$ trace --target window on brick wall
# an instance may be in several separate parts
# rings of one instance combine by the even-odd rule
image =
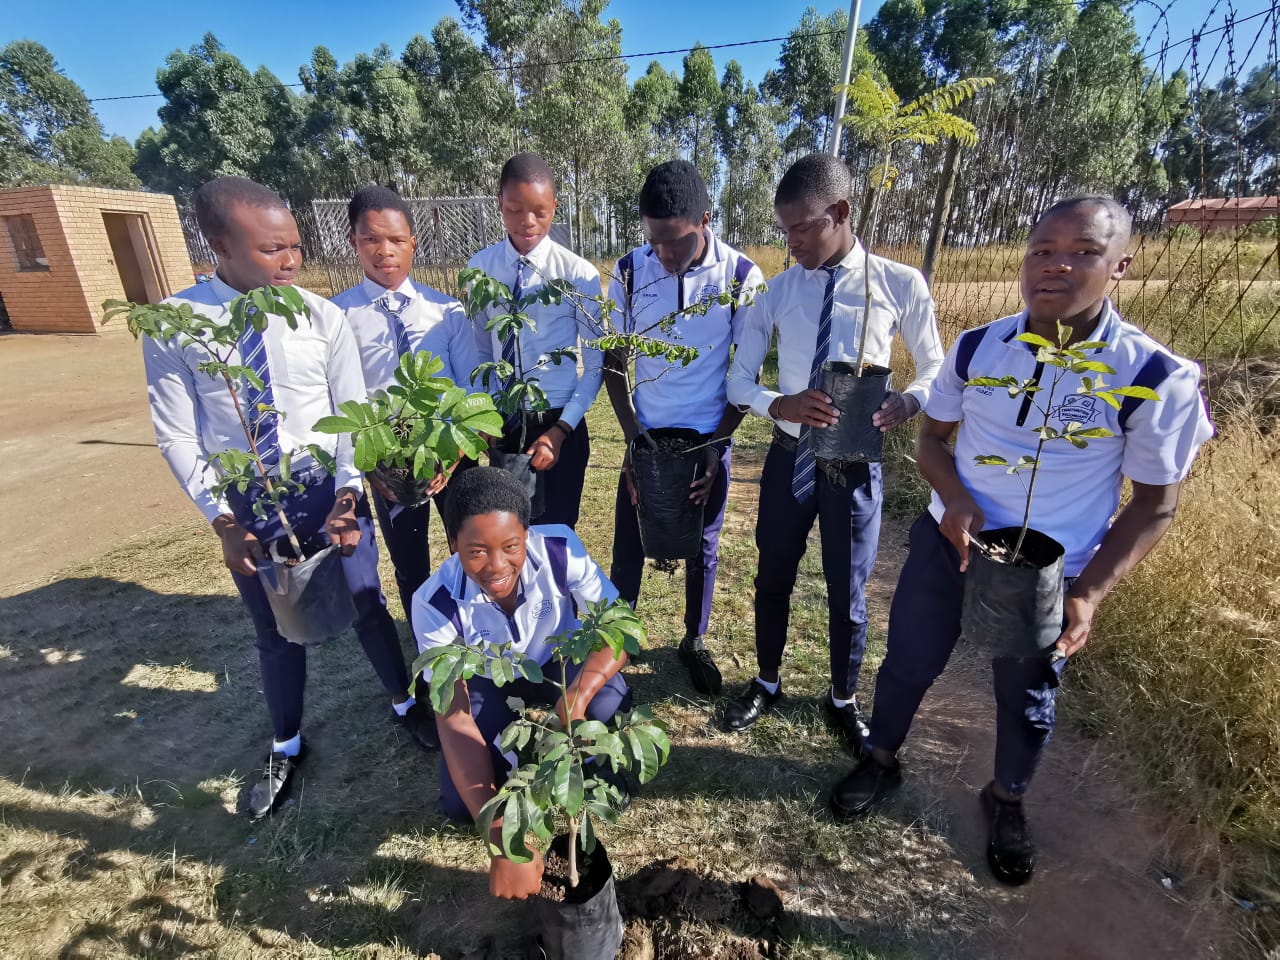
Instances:
[[[10,243],[18,270],[23,272],[32,271],[49,271],[49,266],[32,215],[20,214],[4,217]]]

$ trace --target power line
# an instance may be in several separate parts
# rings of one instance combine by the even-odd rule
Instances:
[[[528,69],[577,64],[628,60],[694,52],[695,49],[716,50],[782,42],[790,40],[822,37],[845,33],[841,30],[827,30],[808,33],[795,33],[779,37],[696,46],[630,54],[618,54],[566,59],[554,61],[528,62],[517,65],[489,64],[476,73]],[[165,97],[162,92],[89,98],[88,102],[95,103]],[[306,86],[303,82],[287,83],[279,82],[270,84],[252,83],[241,86],[230,92],[241,92],[256,89],[273,89],[292,88]],[[371,79],[375,81],[390,80],[404,80],[404,76],[397,74],[372,75]]]

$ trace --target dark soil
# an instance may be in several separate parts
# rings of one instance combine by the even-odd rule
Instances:
[[[545,869],[540,894],[544,899],[556,903],[580,904],[586,902],[598,893],[610,875],[603,872],[601,876],[593,876],[591,872],[594,861],[592,856],[584,853],[579,849],[577,854],[579,882],[576,887],[569,887],[570,866],[568,859],[553,851],[549,851],[545,858]]]

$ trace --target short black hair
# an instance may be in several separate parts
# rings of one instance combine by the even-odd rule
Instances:
[[[277,193],[265,186],[243,177],[227,176],[208,181],[196,190],[193,196],[194,211],[198,226],[207,239],[224,236],[229,229],[228,214],[233,206],[241,205],[262,209],[289,209]]]
[[[649,171],[639,195],[639,211],[642,216],[654,219],[677,219],[700,224],[705,213],[709,212],[711,206],[707,186],[701,174],[695,165],[682,159],[676,159],[659,164]]]
[[[848,168],[839,158],[823,153],[811,153],[799,159],[789,167],[782,177],[775,192],[774,204],[811,203],[828,205],[843,200],[849,201],[852,190],[852,179]]]
[[[1110,196],[1102,194],[1085,194],[1057,200],[1046,209],[1034,222],[1031,228],[1033,232],[1042,223],[1053,216],[1084,206],[1094,206],[1103,209],[1111,220],[1113,242],[1117,241],[1121,247],[1127,248],[1132,234],[1132,216],[1125,206]]]
[[[450,539],[456,538],[464,522],[474,516],[498,512],[514,513],[527,530],[530,523],[530,500],[521,483],[505,470],[491,467],[474,467],[458,474],[450,481],[443,516],[446,533]]]
[[[530,152],[523,152],[515,155],[506,161],[500,173],[499,188],[500,193],[509,183],[547,183],[554,191],[555,185],[555,177],[549,165],[540,155]]]
[[[415,231],[413,215],[407,202],[395,191],[383,186],[374,184],[365,187],[356,192],[350,201],[347,210],[350,230],[354,232],[361,218],[366,212],[390,210],[398,211],[405,217],[411,236]]]

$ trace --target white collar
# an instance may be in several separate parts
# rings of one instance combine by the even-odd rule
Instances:
[[[526,254],[521,254],[513,245],[509,235],[505,236],[503,243],[507,262],[514,271],[522,258],[527,260],[540,270],[544,269],[551,250],[552,241],[549,232]]]
[[[1097,323],[1090,333],[1080,340],[1085,341],[1097,341],[1107,343],[1106,348],[1096,348],[1091,352],[1096,353],[1113,350],[1115,346],[1113,340],[1120,317],[1109,298],[1105,298]],[[1025,309],[1016,316],[1013,330],[1003,339],[1007,346],[1013,349],[1031,349],[1034,353],[1035,347],[1017,340],[1017,337],[1026,332],[1030,312]]]
[[[366,276],[361,280],[361,288],[372,304],[381,298],[388,290]],[[394,291],[409,300],[414,299],[417,295],[416,289],[411,276],[407,275],[404,280]]]
[[[855,236],[851,248],[836,266],[850,273],[857,266],[863,265],[866,259],[866,250]],[[825,282],[827,278],[827,273],[824,265],[811,270],[804,269],[804,273],[807,279],[820,278]]]
[[[210,282],[211,288],[218,298],[220,303],[226,305],[243,294],[235,289],[228,284],[215,272]]]

